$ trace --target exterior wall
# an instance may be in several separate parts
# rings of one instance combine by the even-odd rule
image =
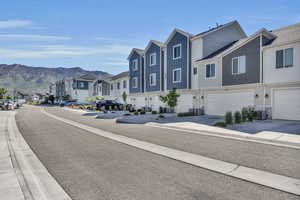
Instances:
[[[171,90],[172,88],[183,89],[187,89],[188,87],[188,71],[189,65],[188,67],[189,61],[188,63],[189,56],[188,58],[189,52],[188,54],[189,39],[185,36],[177,32],[169,42],[167,45],[167,64],[166,68],[167,72],[167,90]],[[181,58],[173,60],[173,46],[178,44],[181,44]],[[181,68],[181,82],[177,83],[173,83],[173,69],[178,69],[176,68]]]
[[[199,64],[197,66],[198,70],[197,70],[198,72],[196,76],[198,77],[198,87],[196,88],[217,88],[222,87],[222,66],[221,59],[215,58],[217,59],[211,59],[203,61]],[[215,65],[215,77],[210,78],[206,78],[206,64],[212,64],[214,63]]]
[[[123,99],[123,92],[125,92],[128,96],[129,92],[129,77],[122,77],[124,78],[120,78],[115,80],[110,81],[110,84],[113,84],[113,90],[110,91],[110,99],[113,99],[119,102],[124,103],[125,103]],[[123,81],[126,81],[126,88],[123,87]],[[117,88],[118,83],[120,83],[120,89]]]
[[[134,52],[130,58],[129,61],[129,74],[130,78],[129,85],[129,89],[130,93],[139,93],[143,91],[143,57],[135,52]],[[132,68],[132,63],[136,58],[138,61],[138,68],[135,72]],[[133,77],[137,77],[138,81],[137,88],[133,88],[132,85],[132,78],[135,78]]]
[[[157,45],[153,43],[152,43],[145,54],[145,92],[160,91],[161,89],[161,48]],[[151,74],[154,73],[156,74],[156,84],[155,86],[151,86],[150,83],[150,74]],[[152,53],[156,53],[156,65],[154,65],[150,66],[150,56]]]
[[[272,47],[267,47],[263,49],[263,75],[264,83],[268,84],[273,83],[281,83],[296,82],[300,82],[300,41],[294,43],[283,45]],[[276,69],[276,51],[278,50],[285,49],[288,48],[293,48],[293,65],[292,67],[282,68]]]
[[[259,83],[260,81],[260,37],[258,37],[247,43],[241,47],[235,50],[222,58],[222,84],[223,86],[236,85],[242,84]],[[232,58],[240,56],[242,56],[245,55],[246,57],[246,73],[233,75],[232,72]]]
[[[205,57],[211,54],[221,48],[227,45],[232,42],[236,41],[242,38],[243,37],[238,29],[236,24],[232,24],[232,25],[213,32],[203,37],[203,57]]]

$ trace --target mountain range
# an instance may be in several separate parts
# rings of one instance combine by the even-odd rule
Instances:
[[[111,76],[109,73],[101,71],[88,71],[79,67],[69,68],[58,67],[60,68],[37,67],[33,67],[19,64],[13,64],[9,65],[5,64],[0,64],[0,88],[15,89],[19,91],[30,92],[35,91],[44,92],[48,91],[49,85],[57,80],[61,80],[65,78],[77,77],[83,75],[92,74],[99,78],[99,79],[104,78]]]

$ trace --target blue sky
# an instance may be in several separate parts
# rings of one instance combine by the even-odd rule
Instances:
[[[34,66],[55,67],[81,67],[88,70],[102,70],[114,74],[128,70],[127,57],[132,47],[144,48],[150,39],[160,40],[164,42],[175,27],[194,34],[207,30],[209,26],[213,27],[217,23],[222,24],[237,19],[247,34],[251,34],[263,27],[273,29],[300,22],[300,0],[281,0],[247,1],[203,1],[199,0],[191,1],[174,0],[170,1],[158,0],[147,1],[129,0],[125,1],[79,0],[53,0],[49,1],[29,0],[8,0],[1,2],[0,11],[0,62],[9,64],[16,63]]]

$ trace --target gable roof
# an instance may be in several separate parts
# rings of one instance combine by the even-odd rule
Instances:
[[[128,57],[127,58],[128,61],[134,52],[135,52],[139,54],[140,56],[144,56],[144,50],[136,48],[133,48],[130,53]]]
[[[165,46],[164,43],[154,40],[150,40],[147,45],[144,51],[145,54],[150,47],[152,45],[150,44],[154,44],[160,47],[164,47]]]
[[[237,20],[236,20],[229,22],[225,24],[217,26],[217,27],[212,28],[208,30],[195,35],[192,38],[192,40],[195,39],[202,37],[203,37],[214,32],[222,29],[232,25],[235,25],[238,29],[243,37],[247,37],[246,33],[244,31],[241,27]]]
[[[276,36],[276,39],[274,40],[267,46],[265,47],[280,45],[294,41],[300,41],[300,23],[296,24],[284,27],[270,31],[270,32]]]
[[[219,49],[207,56],[201,59],[195,60],[197,61],[195,62],[200,61],[212,58],[223,52],[233,46],[237,41],[233,41],[235,42],[232,42],[225,46]]]
[[[79,79],[83,80],[92,81],[96,80],[97,77],[95,75],[91,74],[85,74],[87,75],[83,75],[76,78],[74,79]]]
[[[273,39],[277,36],[268,31],[264,28],[263,28],[258,31],[250,36],[246,38],[243,38],[239,40],[225,46],[216,51],[205,58],[197,60],[195,61],[197,62],[212,58],[216,57],[217,56],[224,56],[241,47],[251,41],[257,37],[261,34],[268,38],[269,39]]]
[[[171,32],[171,33],[164,44],[170,43],[169,42],[177,32],[183,35],[184,35],[189,38],[194,36],[192,35],[194,34],[191,34],[189,33],[176,28]]]
[[[121,78],[130,76],[129,75],[129,71],[124,71],[126,72],[122,72],[112,77],[111,76],[111,80],[115,80]]]

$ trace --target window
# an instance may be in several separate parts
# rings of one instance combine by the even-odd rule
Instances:
[[[177,59],[181,58],[181,44],[180,44],[173,46],[173,59]]]
[[[197,67],[194,67],[193,70],[193,74],[196,75],[197,73]]]
[[[120,90],[120,85],[121,85],[119,81],[117,84],[117,89]]]
[[[156,84],[156,73],[151,73],[149,78],[149,82],[150,86],[155,86]]]
[[[293,48],[287,48],[289,49],[285,49],[276,51],[276,68],[291,67],[293,64]]]
[[[132,78],[132,88],[137,88],[137,77],[133,77],[135,78]]]
[[[113,90],[113,84],[111,84],[111,90]]]
[[[132,70],[134,71],[138,70],[138,60],[136,59],[132,61]]]
[[[84,82],[79,82],[79,86],[80,88],[84,88]]]
[[[127,88],[127,81],[125,80],[123,80],[123,87],[124,89]]]
[[[156,53],[152,53],[151,55],[150,53],[150,60],[149,58],[150,62],[150,66],[156,65]]]
[[[233,58],[232,59],[232,74],[241,74],[246,72],[246,56],[241,56]]]
[[[173,72],[173,83],[176,83],[181,82],[181,69],[174,69]]]
[[[211,78],[215,77],[216,73],[215,72],[215,64],[207,64],[206,67],[206,78]]]

